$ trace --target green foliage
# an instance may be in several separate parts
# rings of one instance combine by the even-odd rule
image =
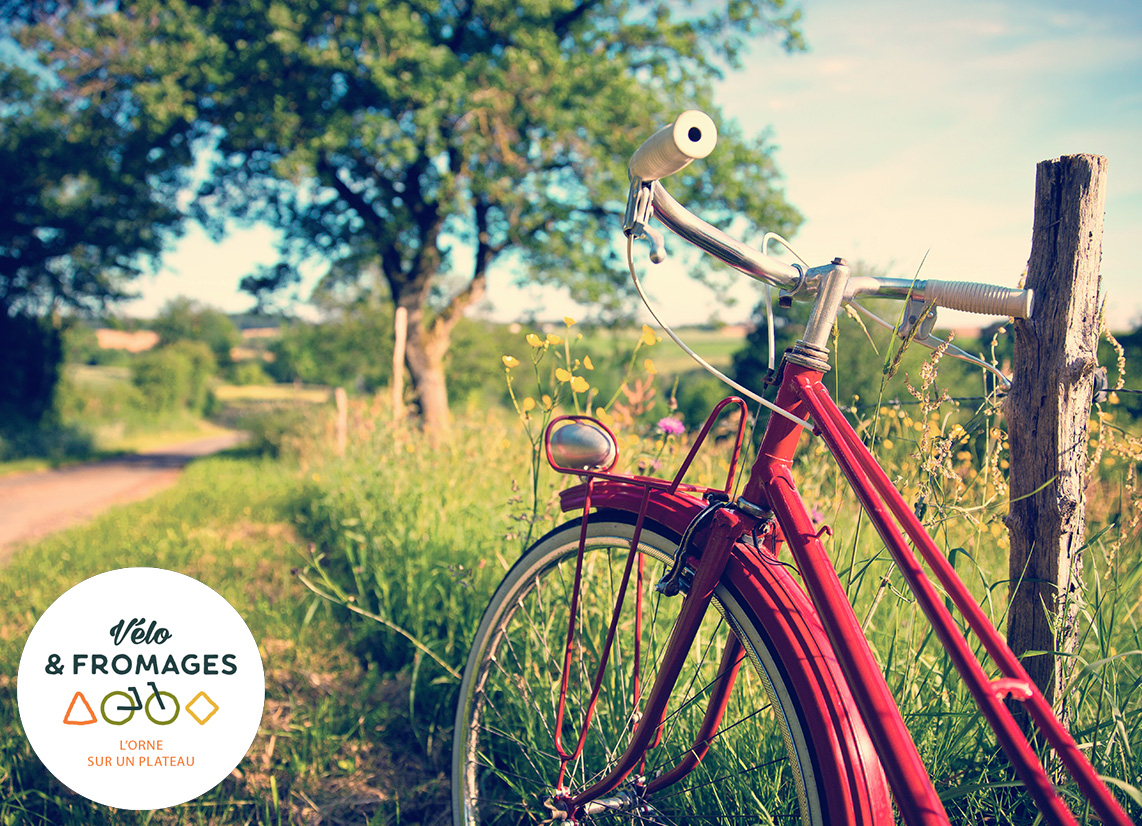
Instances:
[[[930,355],[930,350],[913,342],[906,347],[895,375],[891,377],[885,376],[885,365],[901,350],[901,338],[854,313],[839,316],[830,347],[831,369],[823,381],[841,407],[854,406],[873,409],[883,402],[911,399],[906,385],[916,383],[920,366]],[[748,335],[745,345],[734,355],[730,375],[741,384],[757,392],[763,388],[767,372],[769,351],[764,306],[755,311],[753,320],[754,328]],[[941,387],[949,388],[952,396],[979,396],[992,386],[978,370],[949,357],[941,365]],[[810,307],[802,302],[785,311],[775,309],[775,365],[779,365],[784,352],[802,336]],[[890,322],[898,321],[899,302],[864,301],[864,305]],[[972,353],[975,342],[958,341],[954,342]]]
[[[269,346],[274,359],[265,368],[275,380],[344,387],[358,392],[371,393],[391,382],[393,343],[393,312],[390,307],[373,304],[359,304],[341,310],[331,319],[318,323],[296,321],[283,327],[279,336]]]
[[[4,342],[5,352],[0,361],[0,430],[4,431],[42,423],[52,410],[55,387],[63,359],[63,344],[60,330],[48,319],[40,319],[20,314],[8,315],[0,306],[0,341]]]
[[[446,374],[452,396],[459,400],[472,399],[478,403],[497,402],[507,402],[507,394],[502,382],[502,369],[501,356],[515,347],[519,339],[518,333],[511,333],[510,326],[466,318],[457,323],[445,363]]]
[[[448,443],[433,446],[422,437],[365,418],[363,428],[350,434],[352,448],[345,457],[317,464],[306,485],[298,515],[299,530],[314,546],[314,556],[304,575],[316,590],[340,605],[355,652],[385,674],[412,673],[410,705],[414,732],[428,754],[444,756],[458,681],[470,640],[492,588],[509,566],[501,541],[510,524],[504,506],[512,495],[512,476],[523,472],[521,443],[502,439],[503,422],[494,418],[466,422]]]
[[[1098,355],[1099,363],[1108,368],[1108,388],[1122,387],[1132,390],[1142,389],[1142,381],[1138,378],[1137,373],[1131,374],[1128,365],[1134,370],[1138,370],[1137,365],[1142,365],[1142,325],[1116,339],[1105,335],[1099,344]],[[1142,418],[1142,395],[1130,393],[1115,394],[1116,402],[1134,420]]]
[[[262,405],[245,413],[235,424],[248,435],[245,446],[251,453],[278,458],[296,457],[302,445],[313,438],[312,413],[305,405],[285,404]]]
[[[713,108],[712,82],[727,66],[736,67],[746,40],[774,36],[789,50],[801,48],[800,13],[775,0],[707,4],[700,13],[658,2],[544,0],[523,5],[496,0],[430,6],[398,1],[363,7],[348,0],[303,3],[131,0],[113,7],[76,3],[47,25],[25,29],[20,39],[46,56],[67,94],[96,110],[104,109],[100,91],[86,81],[94,72],[159,135],[210,136],[214,172],[202,186],[194,209],[220,231],[228,216],[269,221],[284,232],[287,264],[314,253],[332,262],[331,277],[345,281],[379,278],[392,302],[410,310],[409,364],[418,387],[438,388],[449,338],[464,309],[483,296],[489,266],[509,256],[528,279],[569,285],[574,298],[618,316],[626,284],[613,245],[613,229],[628,187],[626,161],[642,139],[685,107]],[[775,185],[778,177],[770,146],[723,123],[724,148],[698,179],[679,179],[680,192],[716,222],[731,216],[788,234],[800,219]],[[246,285],[259,295],[279,282],[291,282],[288,271],[258,273]],[[472,265],[461,272],[450,249],[456,238],[473,251]],[[443,395],[424,389],[425,414],[442,418]]]
[[[352,813],[335,781],[360,759],[376,760],[389,749],[381,738],[405,736],[392,700],[394,691],[360,669],[345,647],[342,627],[290,573],[300,560],[290,522],[299,488],[294,472],[281,464],[232,456],[204,459],[189,466],[176,486],[149,500],[117,508],[89,523],[15,552],[5,560],[0,583],[0,661],[12,665],[0,679],[0,823],[34,826],[143,826],[154,823],[268,824],[301,822],[302,799],[317,800],[326,812]],[[261,649],[266,671],[266,717],[254,743],[233,777],[189,803],[159,812],[116,810],[92,803],[60,785],[34,754],[23,731],[16,704],[15,666],[36,618],[64,591],[93,575],[128,565],[152,566],[184,573],[214,588],[242,613]],[[371,801],[406,794],[406,809],[416,812],[407,797],[423,779],[413,770],[392,780],[355,781]],[[392,751],[407,751],[394,739]]]
[[[149,326],[160,337],[160,346],[184,342],[202,342],[210,349],[215,366],[224,370],[232,364],[231,350],[243,341],[237,327],[225,313],[185,297],[177,297],[166,302]]]
[[[68,364],[80,364],[95,365],[103,362],[104,354],[99,345],[95,328],[82,320],[71,318],[65,324],[63,330],[63,340],[64,362]]]
[[[83,369],[72,364],[68,369],[59,387],[58,403],[61,419],[70,422],[85,422],[94,426],[133,418],[147,406],[139,389],[131,380],[131,370],[127,368],[97,368]]]
[[[708,374],[704,371],[693,370],[680,376],[675,393],[678,414],[690,429],[697,429],[701,427],[716,405],[729,395],[734,395],[734,391],[717,378]]]
[[[244,361],[233,364],[229,372],[229,378],[232,383],[241,386],[261,385],[270,383],[271,379],[261,361]]]
[[[299,381],[304,383],[343,387],[358,393],[374,393],[391,383],[393,340],[393,312],[390,307],[371,304],[359,304],[338,311],[331,320],[315,323],[296,321],[282,328],[281,334],[269,346],[274,359],[264,366],[271,377],[280,382]],[[518,338],[504,325],[464,318],[457,323],[445,365],[446,375],[454,397],[463,400],[473,397],[476,402],[506,400],[500,380],[499,358]]]
[[[32,428],[51,427],[47,420],[63,356],[57,317],[61,309],[95,307],[124,296],[124,285],[139,273],[139,259],[157,256],[166,238],[179,230],[182,218],[174,196],[181,183],[180,168],[190,160],[187,136],[154,135],[125,109],[122,95],[108,95],[101,106],[79,105],[60,88],[22,67],[19,50],[10,46],[0,51],[0,199],[4,206],[0,227],[0,339],[8,347],[0,371],[0,429],[19,421]]]
[[[156,413],[187,409],[198,413],[207,412],[211,401],[209,382],[217,370],[211,350],[203,341],[180,341],[170,345],[139,354],[132,365],[132,381],[141,394],[146,407]]]
[[[139,273],[139,258],[158,255],[166,238],[180,229],[182,218],[175,195],[183,183],[183,170],[190,160],[189,134],[170,132],[137,115],[129,95],[98,84],[87,89],[98,101],[98,105],[77,102],[74,88],[49,84],[42,76],[15,65],[21,58],[17,49],[5,49],[0,57],[0,182],[0,202],[5,204],[4,220],[0,222],[0,314],[44,315],[52,306],[96,306],[123,296],[123,286]]]

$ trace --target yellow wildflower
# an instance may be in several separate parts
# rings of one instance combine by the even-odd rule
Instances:
[[[563,337],[553,334],[548,334],[546,338],[546,343],[553,346],[557,346],[563,344]]]
[[[523,411],[527,412],[535,408],[536,404],[535,400],[531,397],[525,397],[522,401],[521,406]]]
[[[588,382],[582,376],[574,376],[570,382],[573,392],[578,393],[586,392],[589,388]]]
[[[572,326],[576,323],[575,320],[568,316],[565,316],[563,320],[566,326],[568,327]]]
[[[651,375],[656,375],[657,371],[653,362],[653,360],[648,358],[644,362],[644,366],[647,372]]]
[[[553,408],[553,401],[551,397],[546,394],[542,394],[541,401],[544,407],[544,409],[549,410]]]
[[[512,369],[520,364],[519,360],[509,355],[505,355],[501,357],[503,363],[507,369]]]
[[[557,368],[555,371],[555,378],[561,382],[567,382],[571,380],[572,374],[564,368]]]
[[[530,346],[537,348],[542,347],[545,343],[534,333],[529,333],[526,337],[526,341]]]
[[[585,356],[583,360],[583,367],[587,370],[594,370],[593,364],[589,356]]]
[[[642,328],[642,332],[641,339],[644,344],[648,346],[654,345],[657,341],[657,338],[652,328],[644,324]]]

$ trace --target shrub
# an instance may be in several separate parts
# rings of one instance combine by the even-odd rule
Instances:
[[[261,363],[257,361],[243,361],[233,364],[228,372],[229,378],[232,383],[245,386],[254,385],[261,385],[270,383],[271,379]]]
[[[184,408],[196,412],[208,412],[213,403],[208,382],[216,371],[216,363],[209,347],[204,342],[181,341],[140,355],[132,366],[132,381],[142,394],[146,408],[157,413],[168,412]]]

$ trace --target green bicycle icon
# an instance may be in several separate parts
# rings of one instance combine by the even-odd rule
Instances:
[[[156,725],[164,726],[173,723],[179,715],[181,708],[177,698],[171,693],[159,690],[153,681],[148,681],[152,692],[143,703],[136,687],[132,686],[128,688],[129,693],[122,691],[112,691],[105,696],[100,705],[100,714],[107,723],[116,726],[121,726],[133,719],[135,712],[142,709],[147,718]],[[110,710],[113,714],[109,715],[108,703],[114,698],[121,698],[128,703],[112,706]],[[157,716],[152,709],[152,703],[157,702]],[[114,712],[125,712],[125,714],[114,714]]]

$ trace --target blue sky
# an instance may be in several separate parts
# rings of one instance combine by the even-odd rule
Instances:
[[[1120,330],[1142,320],[1142,285],[1128,251],[1142,238],[1142,4],[1120,0],[1094,3],[1081,10],[1069,3],[1016,0],[936,4],[888,0],[808,0],[804,5],[807,53],[787,55],[770,42],[757,43],[742,69],[717,84],[717,101],[749,134],[769,134],[788,198],[806,217],[792,245],[812,264],[840,255],[886,268],[893,275],[912,276],[924,261],[920,277],[975,280],[1015,285],[1029,254],[1036,163],[1065,154],[1094,152],[1109,158],[1103,261],[1103,290],[1112,327]],[[234,312],[251,303],[235,289],[240,278],[273,256],[270,230],[239,232],[219,246],[193,230],[164,261],[164,272],[137,282],[144,297],[128,311],[147,316],[171,296],[185,294]],[[715,310],[726,321],[743,317],[756,300],[756,288],[746,283],[734,291],[739,304],[723,310],[675,265],[654,269],[640,256],[651,292],[661,303],[666,320],[676,323],[703,321]],[[494,316],[506,319],[529,307],[556,318],[575,310],[559,295],[514,287],[508,270],[493,275],[488,289]],[[704,163],[718,163],[717,149]]]

